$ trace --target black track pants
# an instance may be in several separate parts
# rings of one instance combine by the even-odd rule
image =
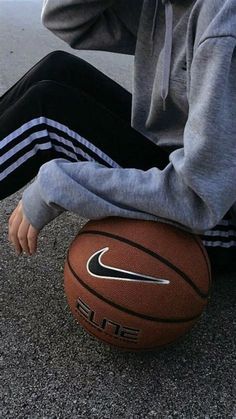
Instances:
[[[168,154],[149,141],[130,126],[132,95],[119,85],[85,61],[73,55],[59,51],[50,54],[37,64],[0,99],[0,136],[5,143],[1,149],[1,153],[0,192],[1,199],[13,193],[32,179],[37,173],[41,165],[50,159],[63,158],[73,161],[84,160],[95,160],[112,168],[112,160],[124,168],[132,167],[143,169],[147,169],[155,165],[163,169],[168,162]],[[112,159],[103,159],[103,154],[107,155]]]

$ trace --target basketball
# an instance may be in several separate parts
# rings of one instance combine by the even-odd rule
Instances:
[[[72,242],[67,253],[64,272],[64,287],[69,306],[75,318],[91,335],[108,344],[123,350],[134,351],[154,350],[174,342],[188,332],[198,320],[207,304],[211,287],[211,278],[210,265],[207,254],[199,238],[195,235],[183,231],[171,225],[157,222],[112,217],[101,220],[88,222],[79,232]]]

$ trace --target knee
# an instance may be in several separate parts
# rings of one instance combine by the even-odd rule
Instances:
[[[55,71],[55,74],[59,74],[61,72],[68,72],[68,70],[76,71],[77,74],[81,72],[86,72],[87,68],[89,64],[82,58],[68,52],[60,50],[56,50],[46,55],[42,61],[42,65],[48,69],[49,74],[50,74]]]
[[[62,68],[68,68],[68,65],[73,62],[76,58],[74,55],[62,50],[57,50],[50,53],[44,57],[42,61],[42,65],[47,66],[51,69],[55,69],[58,73]]]

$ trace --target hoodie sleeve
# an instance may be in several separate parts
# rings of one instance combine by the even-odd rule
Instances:
[[[48,29],[75,49],[80,49],[99,50],[129,54],[134,54],[135,50],[137,33],[143,0],[67,0],[44,0],[42,14],[42,22]]]
[[[117,216],[171,222],[196,233],[200,233],[215,226],[236,201],[236,43],[236,39],[232,37],[220,37],[205,40],[197,49],[192,63],[189,102],[189,116],[184,133],[184,147],[170,153],[170,162],[163,170],[153,167],[146,171],[129,168],[107,168],[95,162],[79,162],[73,163],[60,159],[49,162],[43,165],[35,182],[23,194],[23,204],[26,216],[33,226],[40,229],[64,209],[77,213],[88,219],[97,219],[109,216]]]

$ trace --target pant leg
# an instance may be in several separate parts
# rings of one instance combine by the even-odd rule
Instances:
[[[209,258],[212,263],[213,270],[216,272],[236,272],[236,227],[232,220],[232,216],[230,210],[221,221],[215,227],[210,230],[206,231],[200,235],[201,240],[207,251]]]
[[[154,166],[164,167],[168,162],[168,155],[132,128],[122,115],[106,107],[103,98],[94,97],[81,89],[72,87],[58,82],[48,80],[35,82],[22,96],[6,109],[0,118],[0,200],[15,192],[33,178],[37,173],[41,165],[47,161],[55,158],[62,157],[72,161],[92,160],[97,161],[109,167],[135,167],[145,170]],[[113,80],[107,78],[107,89],[113,89]],[[112,96],[112,100],[109,104],[111,109],[116,100],[116,96]],[[119,95],[125,94],[127,100],[126,91],[120,87]],[[99,85],[99,76],[96,81]],[[114,88],[117,92],[117,84]]]
[[[18,100],[34,85],[41,81],[53,81],[58,82],[88,93],[92,97],[109,109],[114,113],[119,115],[129,123],[131,119],[131,107],[132,95],[121,86],[86,61],[69,53],[61,51],[54,51],[46,56],[37,63],[13,86],[0,98],[0,116],[11,106]]]

